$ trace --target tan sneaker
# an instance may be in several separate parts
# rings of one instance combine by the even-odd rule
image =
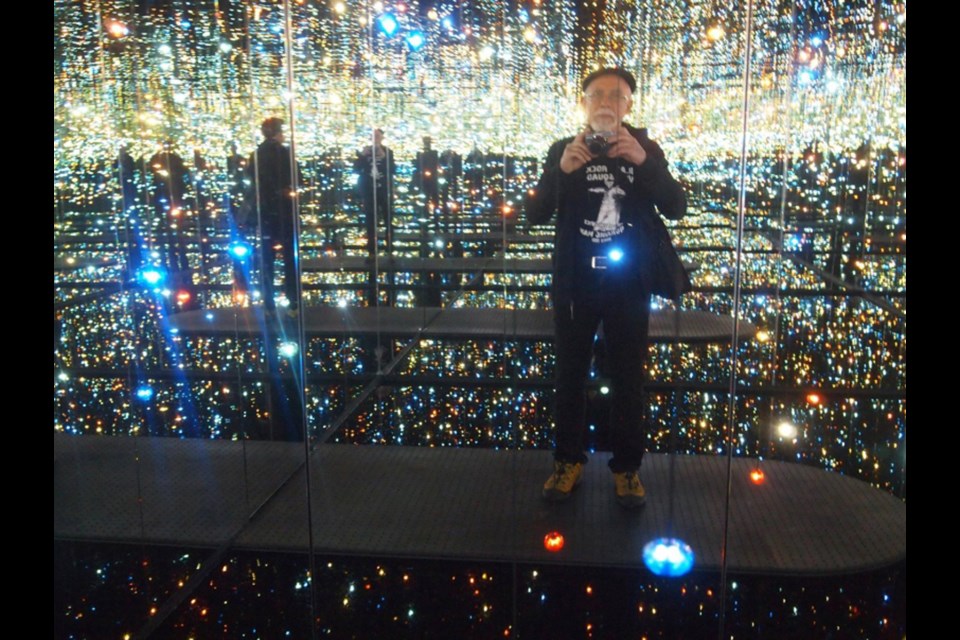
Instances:
[[[569,463],[554,461],[555,468],[554,472],[546,482],[543,488],[542,493],[543,498],[549,501],[562,501],[569,498],[574,488],[580,483],[582,477],[583,463]]]
[[[617,502],[622,506],[628,508],[636,508],[641,506],[646,502],[645,489],[640,479],[637,471],[614,473]]]

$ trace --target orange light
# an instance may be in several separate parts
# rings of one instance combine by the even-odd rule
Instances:
[[[758,468],[750,471],[750,478],[753,483],[758,485],[764,483],[765,477],[763,471]]]
[[[191,299],[191,295],[189,291],[183,290],[178,292],[176,298],[179,304],[183,304],[187,303]]]
[[[821,397],[816,393],[811,393],[806,396],[807,402],[811,404],[818,405],[821,403]]]
[[[564,545],[564,539],[563,535],[556,531],[554,531],[547,534],[544,538],[544,546],[546,550],[553,552],[560,551]]]
[[[180,208],[173,208],[170,213],[172,217],[178,217],[180,216],[182,212]]]

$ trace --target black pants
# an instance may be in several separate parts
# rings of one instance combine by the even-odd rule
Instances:
[[[648,351],[649,293],[640,290],[639,285],[605,281],[601,279],[597,286],[575,296],[572,301],[559,302],[554,309],[556,350],[556,440],[555,459],[564,462],[586,462],[584,451],[585,419],[585,383],[589,372],[595,335],[599,325],[603,323],[611,380],[611,437],[613,456],[608,464],[614,472],[634,471],[640,467],[645,447],[646,433],[643,396],[644,366]]]
[[[388,200],[388,193],[384,190],[376,193],[375,202],[372,193],[364,193],[363,205],[365,220],[365,228],[367,240],[367,252],[372,257],[378,245],[377,238],[378,227],[382,226],[386,229],[385,249],[388,253],[392,251],[392,203]]]
[[[293,234],[291,229],[276,230],[270,235],[263,234],[261,248],[262,268],[261,277],[264,305],[267,310],[275,310],[274,293],[275,260],[278,249],[282,252],[284,271],[284,291],[292,308],[299,308],[299,301],[297,294],[297,274],[293,246]]]

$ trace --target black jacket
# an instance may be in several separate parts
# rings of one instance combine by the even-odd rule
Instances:
[[[293,191],[295,183],[291,168],[290,149],[275,139],[267,139],[260,144],[254,154],[250,156],[247,168],[248,176],[251,181],[251,187],[259,188],[259,200],[252,201],[259,204],[264,223],[276,228],[291,226],[294,206]]]
[[[579,285],[584,286],[577,273],[589,268],[590,255],[585,255],[580,221],[596,207],[588,191],[590,166],[600,163],[615,164],[616,183],[623,191],[619,212],[620,220],[632,231],[625,236],[631,244],[627,251],[632,256],[651,256],[655,253],[645,230],[651,226],[642,222],[641,217],[662,215],[670,219],[681,219],[686,211],[686,198],[681,184],[671,176],[663,151],[658,144],[649,138],[646,130],[625,125],[647,153],[647,160],[638,166],[618,158],[598,158],[570,174],[564,174],[559,166],[565,147],[573,140],[572,136],[555,142],[549,149],[540,180],[534,192],[527,197],[525,209],[528,221],[532,224],[546,223],[556,212],[557,217],[555,238],[553,291],[555,304],[569,301]],[[650,277],[643,272],[652,268],[652,263],[637,259],[628,266],[624,281],[642,283]],[[626,174],[631,172],[634,180],[629,181]]]

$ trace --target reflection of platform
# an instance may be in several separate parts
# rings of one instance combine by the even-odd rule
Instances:
[[[677,456],[672,526],[670,522],[669,456],[648,454],[642,471],[649,502],[640,512],[625,511],[615,503],[606,454],[593,454],[583,483],[567,504],[546,504],[538,494],[552,464],[549,452],[376,446],[321,445],[311,459],[314,546],[319,552],[351,555],[578,564],[596,566],[640,566],[642,545],[657,536],[673,532],[694,548],[697,570],[716,571],[720,565],[726,459],[712,456]],[[231,541],[236,548],[303,551],[308,544],[302,445],[297,443],[239,442],[59,435],[55,435],[54,538],[211,547]],[[766,483],[756,486],[747,479],[753,460],[734,459],[728,559],[730,571],[801,575],[847,573],[895,564],[906,556],[906,503],[863,482],[834,473],[790,463],[765,462]],[[558,555],[543,550],[543,536],[554,529],[562,532],[567,544]]]
[[[80,269],[88,267],[107,267],[117,265],[118,263],[117,259],[111,256],[107,256],[99,258],[81,257],[54,257],[54,270],[66,271]]]
[[[302,310],[306,335],[347,336],[379,333],[397,337],[418,336],[424,338],[553,340],[553,316],[551,310],[528,310],[418,307],[414,308],[379,307],[310,307]],[[270,315],[270,321],[265,321],[262,307],[181,312],[170,316],[168,324],[182,334],[205,335],[221,335],[248,334],[277,328],[276,316]],[[653,342],[725,342],[730,340],[733,325],[732,318],[703,311],[685,310],[680,312],[679,324],[675,323],[675,312],[664,310],[651,313],[650,337]],[[740,321],[741,338],[751,338],[756,332],[756,327],[745,321]],[[294,322],[281,311],[282,327],[287,331],[294,329]]]
[[[375,267],[381,272],[414,272],[421,271],[444,272],[475,272],[517,274],[550,274],[553,270],[552,260],[548,259],[530,259],[490,257],[440,258],[427,258],[407,257],[389,258],[381,255]],[[322,258],[301,260],[302,271],[313,272],[368,272],[374,268],[373,260],[360,256],[327,256]],[[684,260],[684,266],[688,272],[693,272],[700,267],[699,263]]]

